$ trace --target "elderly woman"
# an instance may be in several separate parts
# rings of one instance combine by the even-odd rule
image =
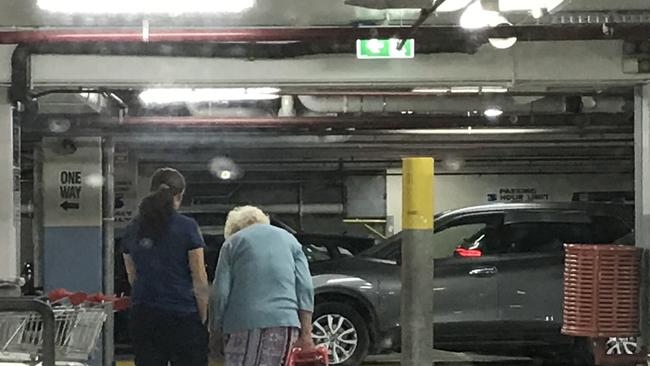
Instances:
[[[250,206],[236,208],[228,214],[225,230],[226,241],[221,250],[216,272],[211,301],[211,334],[224,334],[225,344],[224,352],[226,366],[283,366],[289,350],[294,346],[313,348],[311,334],[314,293],[307,260],[297,240],[287,231],[270,225],[269,219],[260,209]]]

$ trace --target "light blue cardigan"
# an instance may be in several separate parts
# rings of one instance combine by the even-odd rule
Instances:
[[[210,303],[210,326],[212,330],[228,334],[255,329],[277,327],[300,327],[298,310],[313,311],[314,301],[314,289],[307,261],[300,244],[293,235],[282,229],[269,225],[255,224],[230,237],[224,244],[221,250],[216,271]]]

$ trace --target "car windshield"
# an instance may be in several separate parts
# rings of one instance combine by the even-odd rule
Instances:
[[[323,246],[314,245],[310,244],[303,244],[303,251],[309,262],[323,261],[333,259],[329,253],[327,248]]]
[[[380,243],[375,246],[368,249],[360,253],[359,256],[365,257],[376,258],[382,258],[386,257],[389,253],[393,251],[395,246],[400,242],[402,237],[401,233],[400,233],[386,239]]]
[[[376,245],[360,253],[359,252],[359,256],[373,258],[385,258],[391,255],[394,251],[397,244],[401,242],[402,236],[401,232],[385,239]],[[442,217],[450,211],[446,211],[436,214],[434,217],[434,222],[436,222]],[[437,232],[444,227],[440,226],[436,231]]]

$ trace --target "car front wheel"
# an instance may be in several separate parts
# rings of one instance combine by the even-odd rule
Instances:
[[[637,339],[632,337],[626,338],[609,338],[606,344],[606,351],[607,355],[632,355],[638,353]]]
[[[346,304],[331,302],[316,305],[313,322],[313,331],[312,335],[316,345],[327,345],[330,365],[356,366],[361,364],[367,355],[369,347],[369,341],[368,326],[362,316],[352,307]]]

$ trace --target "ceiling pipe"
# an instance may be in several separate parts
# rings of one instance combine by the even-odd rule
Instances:
[[[54,42],[78,43],[83,42],[283,42],[335,40],[343,41],[364,38],[383,38],[398,37],[411,29],[410,27],[383,27],[269,27],[239,28],[152,28],[148,27],[132,28],[74,28],[14,31],[0,32],[0,44],[16,44]],[[431,41],[445,41],[470,38],[479,39],[516,37],[522,40],[532,41],[547,40],[577,40],[616,39],[643,39],[643,35],[650,33],[650,23],[632,24],[614,24],[610,26],[616,30],[612,35],[603,33],[602,24],[564,24],[560,26],[554,25],[519,25],[478,30],[470,32],[455,26],[427,27],[419,28],[413,37]]]
[[[192,116],[201,118],[205,117],[240,118],[262,118],[266,117],[269,118],[274,114],[262,108],[234,106],[225,106],[214,103],[192,104],[191,103],[186,105]]]
[[[269,27],[247,28],[179,28],[155,28],[144,27],[140,28],[75,28],[0,32],[0,44],[55,42],[67,42],[71,43],[88,42],[204,42],[208,41],[219,42],[287,42],[324,40],[348,40],[360,37],[392,37],[409,28],[397,27],[366,28],[352,27]]]
[[[488,120],[481,116],[428,116],[416,115],[404,116],[367,114],[359,116],[344,115],[339,117],[335,115],[307,117],[303,116],[282,118],[276,117],[208,117],[186,116],[126,116],[120,125],[125,132],[153,127],[160,128],[203,128],[242,130],[248,130],[258,128],[285,128],[294,130],[301,129],[346,130],[348,134],[352,128],[357,131],[365,129],[405,129],[446,128],[488,125]],[[516,122],[507,120],[507,124],[521,126],[533,125],[538,126],[572,126],[576,124],[574,115],[540,114],[531,117],[524,115],[520,116]],[[629,120],[622,114],[615,115],[602,113],[594,113],[589,115],[589,125],[605,127],[615,123],[624,128],[629,127]],[[116,122],[112,119],[99,119],[92,122],[94,126],[112,125]],[[31,131],[28,124],[24,130]],[[36,123],[35,126],[42,126],[42,123]],[[84,125],[89,120],[83,119]]]
[[[546,97],[527,103],[518,103],[516,98],[506,95],[445,95],[443,96],[426,96],[414,97],[392,96],[298,96],[300,102],[309,110],[320,113],[407,113],[439,115],[455,115],[478,112],[482,114],[485,109],[497,108],[508,114],[529,114],[558,114],[570,112],[599,113],[624,113],[628,107],[624,97],[590,97],[591,104],[574,111],[567,101],[567,97],[555,96]]]

